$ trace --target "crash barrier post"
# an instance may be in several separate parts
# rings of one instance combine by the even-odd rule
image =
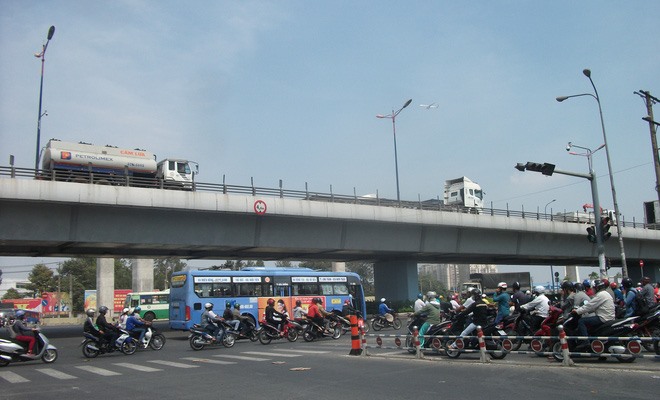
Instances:
[[[349,355],[361,355],[363,350],[362,351],[361,345],[360,334],[359,336],[357,317],[354,315],[350,315],[349,318],[351,329],[351,342],[352,346]]]
[[[366,338],[364,331],[364,324],[367,321],[363,320],[363,323],[359,325],[359,332],[361,343],[362,354],[363,356],[367,356],[370,354],[368,354]]]
[[[562,366],[571,366],[575,364],[570,358],[570,354],[567,340],[566,339],[566,335],[564,330],[563,325],[559,325],[558,328],[562,354]]]
[[[486,348],[482,328],[481,326],[477,326],[477,334],[479,347],[480,355],[480,361],[484,363],[486,363],[490,362],[490,358],[488,356],[486,352]]]
[[[415,348],[416,358],[421,359],[425,358],[424,357],[423,352],[422,353],[419,337],[419,331],[417,326],[413,326],[413,333],[412,342]]]

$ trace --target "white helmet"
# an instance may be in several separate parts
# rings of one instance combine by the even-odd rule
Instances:
[[[428,300],[430,301],[432,299],[437,297],[437,293],[434,291],[428,291],[426,295]]]
[[[502,282],[498,283],[497,287],[502,289],[505,290],[507,289],[507,285],[506,282]]]
[[[385,303],[386,302],[386,298],[381,298],[380,301],[381,303]]]
[[[545,293],[545,287],[541,285],[537,285],[539,286],[535,286],[533,292],[536,293],[541,294]]]
[[[205,309],[209,309],[209,310],[213,308],[213,304],[209,302],[208,302],[204,304],[205,308]]]
[[[122,313],[128,313],[129,312],[129,308],[124,308],[122,311]]]

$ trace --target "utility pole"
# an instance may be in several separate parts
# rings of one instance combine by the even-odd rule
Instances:
[[[633,93],[645,99],[645,102],[647,110],[647,116],[642,119],[646,120],[649,124],[650,131],[654,165],[656,177],[656,184],[655,188],[658,196],[658,200],[660,201],[660,166],[659,153],[656,132],[656,128],[653,115],[653,104],[660,102],[660,100],[651,95],[649,91],[640,90]]]

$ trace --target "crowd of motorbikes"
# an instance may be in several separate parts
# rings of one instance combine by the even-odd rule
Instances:
[[[577,326],[580,316],[575,314],[564,315],[563,310],[552,304],[548,314],[538,329],[534,329],[530,314],[524,311],[514,313],[504,318],[499,324],[494,324],[496,309],[489,309],[488,324],[482,328],[486,349],[493,359],[502,359],[511,351],[518,351],[526,343],[531,351],[541,356],[548,355],[561,362],[563,358],[558,326],[562,325],[567,337],[578,336]],[[660,355],[659,340],[640,340],[660,337],[660,303],[642,315],[616,319],[606,323],[589,332],[591,338],[586,344],[574,339],[567,339],[569,352],[578,353],[582,357],[604,357],[604,354],[611,354],[621,362],[632,362],[642,349]],[[421,346],[425,349],[431,349],[441,352],[451,358],[457,358],[465,350],[479,348],[475,332],[472,336],[463,338],[457,337],[469,323],[466,316],[451,310],[447,312],[441,312],[442,322],[431,326],[425,333]],[[405,347],[412,353],[416,351],[413,341],[413,330],[422,326],[425,318],[416,318],[411,313],[407,322],[408,331]],[[616,338],[630,338],[628,341]]]

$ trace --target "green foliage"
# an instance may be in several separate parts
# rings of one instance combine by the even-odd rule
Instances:
[[[2,300],[15,299],[19,299],[25,297],[14,288],[9,288],[6,292],[4,296],[3,295]]]
[[[293,267],[292,262],[288,260],[280,260],[275,262],[276,267],[284,267],[289,268]]]
[[[72,297],[73,311],[82,312],[84,307],[84,291],[96,289],[96,275],[97,263],[96,258],[84,257],[70,259],[63,262],[57,270],[60,276],[59,285],[61,292],[71,291]]]
[[[156,289],[163,290],[169,288],[171,276],[173,272],[177,272],[183,270],[187,265],[186,263],[177,258],[167,258],[163,259],[156,259],[154,265],[154,288]],[[115,283],[115,287],[117,287],[117,283]]]
[[[348,262],[346,265],[346,271],[357,273],[361,277],[365,296],[373,296],[375,293],[374,280],[373,263],[361,262]]]
[[[54,272],[43,264],[36,264],[28,276],[29,283],[26,285],[26,289],[30,291],[33,297],[40,296],[42,292],[53,291],[55,287],[54,276]]]
[[[115,289],[132,289],[132,269],[130,264],[130,260],[126,259],[115,259],[114,268],[114,278],[115,282],[114,285]]]

